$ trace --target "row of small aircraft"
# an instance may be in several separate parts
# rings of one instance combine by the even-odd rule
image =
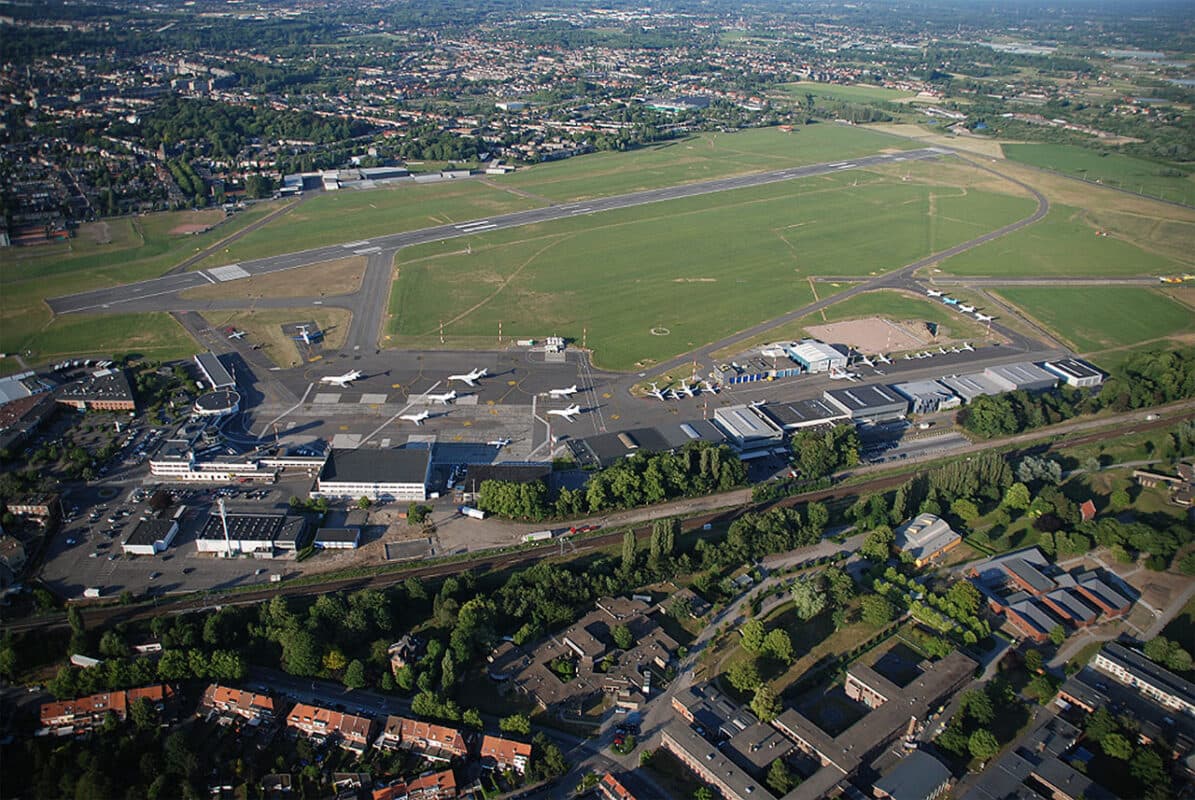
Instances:
[[[702,393],[717,394],[718,388],[705,379],[701,381],[682,381],[678,388],[659,389],[657,383],[650,383],[651,388],[647,394],[662,402],[679,399],[683,397],[693,398]]]
[[[961,313],[973,314],[976,319],[982,322],[989,322],[993,320],[993,316],[984,314],[980,312],[973,306],[961,303],[958,299],[949,296],[945,296],[943,292],[931,289],[927,289],[926,294],[930,297],[940,298],[945,305],[955,306]]]

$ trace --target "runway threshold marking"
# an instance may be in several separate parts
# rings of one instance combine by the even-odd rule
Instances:
[[[377,252],[381,250],[381,246],[374,246],[352,251],[357,255],[366,255]]]
[[[213,278],[201,270],[197,272],[201,277],[205,278],[209,283],[214,284],[218,282]]]

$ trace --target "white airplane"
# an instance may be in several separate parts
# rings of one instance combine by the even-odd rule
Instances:
[[[417,413],[407,414],[400,415],[400,419],[406,420],[412,422],[417,426],[421,426],[425,420],[431,417],[431,413],[426,409]]]
[[[447,405],[453,402],[457,397],[457,393],[454,389],[450,391],[442,394],[425,394],[424,399],[430,403],[439,403]]]
[[[461,381],[472,387],[476,386],[476,383],[479,379],[488,376],[488,368],[475,369],[466,374],[449,375],[447,381]]]
[[[958,307],[961,312],[966,313],[972,313],[977,309],[973,306],[964,304],[960,304]]]
[[[927,296],[932,297],[939,297],[943,296],[943,291],[938,291],[931,289],[927,289],[926,292]]]
[[[666,398],[670,400],[678,400],[680,396],[675,390],[670,388],[665,394]]]
[[[654,382],[650,384],[651,388],[648,393],[648,395],[652,396],[663,402],[667,400],[668,398],[665,392],[658,389],[658,385]]]
[[[576,384],[569,387],[557,389],[551,389],[548,393],[551,398],[566,398],[578,392],[578,388]]]
[[[229,339],[239,339],[243,338],[246,334],[246,332],[242,330],[231,329],[228,335]]]
[[[965,342],[961,345],[961,349],[969,352],[974,351],[974,347],[968,342]]]
[[[978,320],[982,322],[988,322],[993,321],[994,317],[990,315],[986,315],[975,311],[974,317]]]
[[[716,386],[712,384],[708,381],[702,381],[702,386],[703,390],[712,394],[717,394],[718,390]]]
[[[863,353],[858,355],[857,362],[873,368],[875,367],[875,362]]]
[[[340,376],[327,376],[320,378],[320,383],[329,384],[344,388],[348,387],[352,382],[362,377],[363,373],[358,370],[353,370]]]
[[[696,397],[696,393],[693,386],[686,382],[682,381],[680,385],[680,392],[690,398]]]
[[[748,406],[752,408],[757,408],[765,405],[767,401],[762,399],[760,400],[756,400],[749,403]]]
[[[503,448],[511,443],[511,439],[507,438],[499,438],[501,439],[492,440],[486,443],[487,445],[499,448]]]
[[[843,369],[831,369],[829,372],[829,378],[833,380],[842,380],[844,379],[853,382],[857,380],[860,377],[856,374]]]
[[[919,359],[923,359],[932,357],[932,355],[926,351],[923,351],[915,354],[915,358]]]
[[[912,360],[914,356],[908,353],[907,353],[903,355],[904,360]]]
[[[298,325],[296,329],[298,334],[294,339],[309,345],[316,341],[322,337],[322,331],[317,330],[313,332],[309,330],[308,325]]]
[[[549,415],[562,417],[571,423],[575,421],[576,416],[581,413],[581,406],[574,404],[564,409],[550,410],[546,413]]]
[[[891,359],[886,355],[881,353],[876,355],[876,361],[883,364],[892,364]]]
[[[948,352],[943,346],[939,346],[939,354],[944,354],[942,355],[948,354],[949,350]]]

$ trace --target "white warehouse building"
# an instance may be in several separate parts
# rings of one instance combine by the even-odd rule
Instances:
[[[832,346],[816,340],[804,340],[790,347],[789,352],[790,357],[810,373],[828,372],[832,369],[844,369],[847,365],[848,357],[836,348]]]

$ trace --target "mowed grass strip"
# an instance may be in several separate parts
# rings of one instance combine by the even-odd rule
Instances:
[[[807,94],[852,102],[872,103],[877,102],[899,102],[915,97],[915,93],[882,87],[856,84],[852,85],[842,85],[808,81],[795,82],[778,87],[791,97],[803,103]]]
[[[296,324],[313,321],[323,334],[323,339],[316,352],[336,352],[342,347],[347,337],[352,315],[348,310],[328,307],[301,307],[263,310],[259,309],[202,312],[202,316],[215,328],[230,326],[246,332],[245,340],[262,346],[263,352],[277,365],[284,368],[299,365],[304,359],[304,354],[300,352],[300,344],[283,331],[283,325]]]
[[[1101,229],[1092,223],[1081,209],[1062,205],[1052,205],[1046,217],[1041,221],[945,261],[939,265],[943,272],[958,275],[989,276],[1097,276],[1165,275],[1184,269],[1183,264],[1160,254],[1146,251],[1115,232]]]
[[[1195,205],[1195,179],[1187,169],[1125,155],[1095,151],[1073,145],[1055,144],[1005,144],[1003,150],[1008,159],[1143,194],[1189,205]]]
[[[1130,346],[1171,337],[1195,334],[1195,315],[1191,308],[1155,289],[1125,287],[1009,287],[998,290],[999,295],[1071,343],[1082,352],[1095,352],[1107,349]]]
[[[313,197],[298,208],[232,244],[227,250],[200,263],[196,268],[204,268],[387,234],[469,220],[541,206],[543,202],[505,191],[477,180],[428,184],[402,183],[369,190],[342,190]]]
[[[819,124],[795,128],[791,133],[774,128],[748,129],[730,133],[707,133],[639,149],[626,153],[605,152],[530,167],[495,181],[495,185],[515,187],[558,202],[606,196],[714,179],[731,175],[772,170],[817,163],[839,161],[889,150],[905,150],[920,147],[919,143],[857,127],[832,124]]]
[[[441,322],[448,337],[495,338],[501,321],[504,336],[538,338],[557,333],[587,343],[602,367],[625,370],[641,368],[805,305],[814,298],[807,278],[819,274],[866,275],[883,273],[1028,214],[1034,204],[1024,198],[921,184],[860,172],[825,176],[605,213],[400,251],[387,328],[393,346],[436,345]],[[934,201],[937,195],[950,195],[950,204]]]
[[[48,361],[70,356],[135,354],[148,359],[169,360],[186,358],[200,351],[196,343],[172,317],[165,313],[146,313],[142,314],[70,314],[55,319],[36,335],[37,349],[34,357],[39,360]]]

